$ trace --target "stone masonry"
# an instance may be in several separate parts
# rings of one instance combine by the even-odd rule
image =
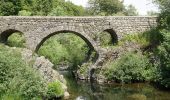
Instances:
[[[95,38],[98,38],[98,34],[99,34],[104,31],[108,32],[111,36],[114,42],[116,42],[120,40],[124,35],[136,33],[143,32],[157,26],[157,17],[140,17],[134,16],[130,17],[124,16],[118,16],[114,17],[110,16],[106,16],[100,17],[102,16],[94,17],[50,17],[34,16],[30,17],[16,16],[1,16],[0,19],[0,38],[1,42],[6,42],[8,38],[12,33],[16,32],[20,32],[24,34],[26,40],[26,44],[27,48],[32,50],[36,52],[45,41],[50,37],[58,33],[63,33],[70,32],[75,34],[79,36],[88,44],[90,48],[94,49],[98,54],[98,59],[91,68],[95,68],[99,66],[103,59],[105,54],[105,50],[100,46],[100,42]]]

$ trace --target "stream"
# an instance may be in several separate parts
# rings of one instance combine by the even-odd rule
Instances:
[[[77,81],[69,71],[61,71],[63,72],[59,72],[64,75],[64,76],[67,81],[68,90],[70,94],[70,96],[69,100],[170,100],[170,92],[166,91],[162,91],[155,88],[149,84],[148,83],[144,83],[126,84],[106,84],[100,85],[96,83],[92,83],[83,81]]]

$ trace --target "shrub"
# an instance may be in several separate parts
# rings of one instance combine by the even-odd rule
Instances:
[[[48,86],[47,96],[49,99],[54,98],[58,98],[63,96],[64,94],[64,90],[63,90],[61,82],[57,80],[57,81],[49,83]]]
[[[144,33],[130,34],[126,35],[125,37],[120,40],[119,45],[120,45],[128,41],[129,42],[134,42],[140,44],[142,47],[146,47],[152,45],[158,45],[160,42],[162,38],[162,37],[158,29],[154,28],[155,29],[152,29],[148,31],[142,32]]]
[[[148,58],[144,56],[140,53],[129,53],[122,55],[120,58],[115,61],[108,64],[107,68],[104,72],[104,73],[108,79],[112,80],[116,80],[116,81],[125,83],[136,82],[141,81],[150,80],[154,77],[151,76],[154,76],[156,72],[157,71],[153,71],[154,68],[153,68],[149,62]]]
[[[104,47],[107,46],[113,46],[114,42],[113,44],[112,38],[110,34],[110,33],[104,31],[104,32],[98,34],[100,42],[100,45]]]
[[[9,46],[16,47],[25,47],[25,39],[23,35],[21,34],[23,33],[17,33],[19,32],[15,33],[14,33],[10,36],[9,37],[7,43]]]
[[[0,45],[0,83],[0,99],[5,99],[9,98],[18,99],[19,98],[27,100],[38,98],[41,98],[46,92],[46,87],[44,83],[45,83],[41,78],[37,71],[32,68],[32,67],[27,65],[21,58],[20,51],[19,49],[15,49],[7,48],[4,46]]]
[[[121,45],[126,42],[134,42],[139,44],[144,47],[145,46],[149,45],[149,41],[144,37],[143,36],[142,37],[143,33],[137,33],[135,34],[129,34],[124,37],[119,41],[119,45]]]
[[[39,54],[44,56],[48,58],[53,63],[56,65],[67,65],[72,67],[72,69],[74,69],[73,67],[78,66],[76,65],[81,65],[82,62],[85,61],[88,56],[87,54],[89,50],[89,49],[85,42],[79,37],[74,35],[75,34],[61,33],[63,34],[59,34],[48,39],[39,50],[38,53]]]
[[[163,37],[163,41],[159,47],[158,48],[158,53],[155,54],[158,56],[160,62],[159,62],[158,66],[159,66],[161,71],[160,76],[161,76],[160,79],[157,80],[158,84],[159,82],[161,86],[162,85],[167,88],[170,88],[170,31],[166,30],[162,30],[161,32]]]
[[[30,11],[24,10],[20,10],[22,11],[19,11],[18,15],[21,16],[31,16],[32,13]]]

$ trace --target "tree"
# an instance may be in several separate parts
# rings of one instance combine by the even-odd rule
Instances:
[[[24,10],[20,10],[22,11],[19,11],[18,15],[21,16],[31,16],[31,12]]]
[[[138,14],[137,10],[133,5],[129,5],[125,8],[125,12],[124,12],[126,16],[137,16]]]
[[[18,13],[21,9],[21,4],[20,0],[1,0],[0,2],[1,6],[0,4],[0,9],[1,15],[6,15],[4,16],[13,15],[17,15]]]
[[[101,15],[102,12],[102,15],[107,15],[105,16],[116,14],[118,12],[119,12],[123,11],[124,5],[123,7],[123,2],[122,2],[119,0],[89,0],[88,5],[89,5],[88,10],[90,14],[95,15]]]
[[[160,78],[157,79],[157,82],[164,87],[170,89],[170,52],[169,54],[170,50],[170,44],[169,46],[170,42],[170,0],[154,0],[155,3],[158,4],[158,5],[160,9],[159,19],[158,21],[159,25],[158,30],[159,28],[160,33],[162,36],[161,42],[159,46],[157,48],[155,56],[158,58],[158,64],[156,64],[160,70]]]
[[[52,16],[63,16],[67,15],[67,14],[63,8],[64,7],[58,6],[56,7],[47,15]]]
[[[67,16],[65,15],[70,16],[80,16],[84,15],[85,11],[83,7],[81,6],[74,5],[73,3],[68,1],[68,2],[61,1],[57,2],[55,2],[57,1],[53,2],[53,7],[51,11],[50,11],[48,15],[53,16]]]
[[[149,16],[157,16],[158,14],[158,12],[152,11],[148,11],[147,14]]]
[[[4,16],[15,15],[21,15],[21,16],[25,15],[29,16],[31,15],[35,15],[48,16],[46,15],[59,16],[67,15],[70,16],[77,16],[84,15],[84,8],[81,6],[74,5],[72,2],[67,1],[67,2],[64,0],[0,0],[0,15]]]
[[[165,28],[169,30],[170,30],[170,0],[154,0],[155,3],[158,4],[159,8],[160,8],[161,14],[159,16],[159,28],[165,29],[163,28]]]
[[[46,15],[44,16],[48,15],[48,14],[52,9],[53,3],[52,5],[52,0],[33,0],[32,11],[33,11],[33,15]]]

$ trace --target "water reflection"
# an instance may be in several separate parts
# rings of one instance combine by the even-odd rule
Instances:
[[[71,96],[69,100],[170,100],[170,92],[166,91],[160,91],[151,86],[152,85],[146,84],[142,84],[144,83],[138,84],[127,84],[123,85],[119,84],[106,84],[100,85],[93,82],[76,81],[72,76],[71,73],[67,72],[62,72],[63,75],[64,73],[65,79],[66,77],[68,89]]]

